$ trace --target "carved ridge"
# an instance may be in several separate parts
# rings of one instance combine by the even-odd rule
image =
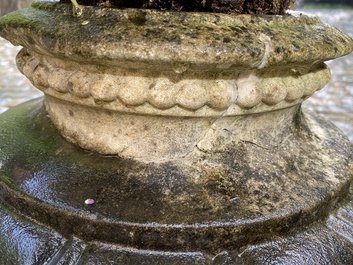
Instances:
[[[325,86],[330,78],[330,73],[325,64],[321,64],[313,70],[300,74],[294,69],[290,69],[286,72],[280,71],[274,71],[265,73],[259,70],[247,70],[236,72],[214,73],[214,76],[206,76],[202,78],[196,77],[194,73],[155,73],[147,75],[137,75],[131,70],[118,69],[116,73],[109,73],[102,71],[97,68],[96,72],[88,72],[83,68],[69,69],[70,67],[52,65],[50,61],[37,55],[30,55],[26,50],[22,50],[17,57],[17,64],[22,73],[28,77],[34,85],[47,94],[60,98],[69,98],[72,102],[77,98],[83,105],[85,100],[93,101],[98,106],[110,104],[108,108],[115,110],[142,107],[146,110],[147,106],[164,112],[176,106],[188,112],[193,112],[206,108],[212,112],[222,112],[233,107],[232,114],[236,115],[241,110],[248,112],[258,112],[257,107],[263,111],[283,108],[297,104]],[[173,81],[172,75],[176,76]]]

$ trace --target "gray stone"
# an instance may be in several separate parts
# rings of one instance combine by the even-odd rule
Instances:
[[[0,18],[0,34],[14,43],[24,47],[17,57],[18,68],[45,94],[45,98],[27,102],[0,115],[0,199],[3,206],[1,228],[7,230],[6,217],[10,216],[39,238],[30,250],[50,264],[272,264],[311,264],[310,260],[325,264],[348,264],[353,262],[353,205],[351,185],[353,176],[353,144],[332,124],[301,107],[301,102],[327,83],[331,74],[323,61],[347,54],[353,50],[353,42],[349,37],[314,18],[296,14],[280,16],[262,16],[159,12],[150,10],[114,9],[84,7],[82,16],[74,17],[70,5],[37,2],[31,8]],[[26,252],[13,246],[25,243],[14,236],[12,247],[7,247],[8,238],[0,237],[0,257],[13,257],[10,264],[20,264]],[[86,199],[94,199],[94,204],[86,205]],[[48,251],[43,251],[42,245],[47,245]]]

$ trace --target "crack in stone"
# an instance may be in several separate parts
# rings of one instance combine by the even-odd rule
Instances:
[[[256,143],[250,140],[244,140],[240,139],[240,141],[246,144],[248,144],[255,145],[255,146],[265,150],[269,150],[268,151],[278,148],[284,144],[289,139],[290,135],[288,136],[287,136],[281,141],[276,145],[271,146],[267,147],[259,144],[260,143]]]
[[[231,89],[231,96],[230,103],[227,109],[224,110],[212,123],[207,130],[203,135],[195,144],[193,149],[189,152],[181,157],[181,158],[185,158],[189,156],[195,152],[195,150],[199,150],[198,151],[203,153],[207,153],[207,151],[202,149],[199,145],[207,136],[211,130],[216,131],[214,127],[218,122],[221,119],[226,115],[228,114],[230,110],[237,101],[238,95],[238,87],[236,83],[236,79],[238,78],[239,74],[240,73],[234,73],[234,77],[233,79],[234,83],[233,85],[233,89]]]

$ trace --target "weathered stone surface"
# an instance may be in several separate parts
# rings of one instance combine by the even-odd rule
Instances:
[[[61,60],[54,58],[47,58],[35,53],[22,50],[17,57],[18,67],[33,83],[37,87],[53,97],[94,107],[116,111],[167,116],[212,116],[216,117],[223,115],[229,116],[240,115],[273,110],[292,106],[302,102],[307,97],[324,87],[330,78],[329,69],[323,64],[319,64],[302,74],[297,73],[293,69],[289,70],[256,71],[239,68],[237,72],[225,70],[217,74],[218,68],[215,72],[196,72],[187,73],[187,68],[173,69],[180,72],[151,71],[141,70],[137,74],[136,70],[116,68],[110,68],[103,71],[100,66],[78,64],[74,62]]]
[[[105,154],[117,154],[122,157],[139,159],[143,161],[173,159],[186,156],[222,118],[273,111],[296,106],[328,82],[330,75],[323,61],[348,53],[352,47],[352,40],[317,19],[301,15],[265,16],[206,14],[172,13],[133,9],[114,9],[85,7],[85,14],[78,18],[72,15],[70,6],[61,4],[35,3],[32,8],[4,17],[0,23],[1,34],[13,42],[21,44],[24,48],[17,57],[18,68],[40,89],[46,94],[46,105],[53,122],[65,137],[83,148]]]
[[[296,15],[258,17],[176,13],[129,9],[117,10],[88,7],[80,18],[74,17],[69,6],[50,3],[35,3],[31,9],[23,10],[0,19],[0,34],[25,48],[17,56],[18,67],[45,94],[45,98],[28,102],[0,115],[0,202],[10,210],[0,210],[5,217],[12,211],[25,217],[10,229],[26,224],[33,235],[43,231],[43,239],[53,251],[40,251],[42,240],[31,249],[52,264],[262,264],[268,259],[286,264],[305,264],[311,246],[321,264],[332,264],[334,258],[352,263],[352,211],[353,145],[338,129],[328,122],[301,108],[301,102],[326,84],[330,73],[323,61],[345,54],[353,50],[353,42],[349,37],[311,17]],[[12,258],[17,240],[12,245],[0,236],[0,256],[11,257],[14,264],[22,259]],[[0,227],[6,227],[6,218],[0,220]],[[84,203],[89,198],[95,201],[91,206]],[[19,249],[19,257],[26,255]]]
[[[56,252],[64,246],[65,239],[56,233],[38,225],[32,224],[18,215],[13,213],[13,211],[0,204],[0,265],[25,264],[44,264],[53,258],[58,253]]]
[[[163,264],[169,260],[173,264],[209,264],[213,259],[215,264],[262,264],[264,256],[290,265],[295,255],[299,264],[303,263],[309,253],[308,246],[323,260],[322,264],[329,264],[335,258],[351,260],[353,243],[349,235],[349,222],[340,223],[333,220],[352,220],[353,201],[346,198],[352,178],[353,145],[334,126],[310,113],[304,113],[296,107],[286,111],[296,113],[292,121],[273,131],[260,120],[271,114],[276,121],[287,115],[281,112],[247,117],[250,124],[262,124],[254,138],[232,135],[231,130],[236,124],[224,123],[228,126],[216,133],[217,137],[207,136],[213,140],[182,159],[146,163],[128,159],[95,155],[70,144],[61,137],[47,116],[41,98],[14,108],[0,116],[1,201],[23,215],[52,228],[67,238],[74,236],[81,238],[74,247],[69,243],[60,253],[72,257],[78,251],[85,264],[104,264],[108,260],[125,264],[140,264],[141,260],[146,260],[146,264]],[[293,251],[294,255],[288,256],[270,250],[276,246]],[[86,198],[95,198],[95,204],[85,205]],[[99,241],[111,244],[90,243]],[[227,149],[220,148],[227,143]]]
[[[309,17],[300,13],[288,14],[281,16],[262,16],[169,12],[135,9],[117,9],[86,7],[83,15],[79,17],[72,16],[72,9],[70,5],[37,2],[30,8],[6,16],[0,21],[1,35],[16,44],[20,44],[29,50],[52,57],[66,58],[81,63],[96,63],[100,65],[119,66],[126,68],[140,68],[175,72],[172,68],[180,69],[180,65],[190,71],[210,70],[222,72],[226,70],[266,68],[270,67],[292,69],[294,64],[301,63],[301,68],[293,68],[300,73],[307,72],[313,62],[319,63],[351,52],[352,39],[328,25],[321,23],[317,17]]]

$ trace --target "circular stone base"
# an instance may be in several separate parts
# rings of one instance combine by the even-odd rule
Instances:
[[[306,264],[308,259],[321,264],[336,264],[340,259],[346,263],[353,262],[353,203],[350,185],[352,180],[353,146],[345,136],[331,124],[312,114],[301,112],[299,105],[283,111],[295,113],[292,123],[284,130],[280,140],[270,141],[271,132],[266,132],[258,142],[249,138],[241,140],[221,126],[214,130],[209,144],[201,143],[184,158],[159,162],[144,162],[113,156],[103,156],[85,151],[67,142],[57,131],[49,119],[40,98],[13,108],[0,116],[0,199],[2,203],[0,210],[0,258],[12,264],[30,264],[37,260],[59,264],[106,264],[107,261],[120,264],[263,264],[264,258],[278,261],[282,264]],[[279,116],[281,111],[244,118],[250,121],[266,119],[266,115]],[[94,199],[94,205],[85,205],[85,199]],[[288,255],[286,250],[291,250],[294,254]]]

